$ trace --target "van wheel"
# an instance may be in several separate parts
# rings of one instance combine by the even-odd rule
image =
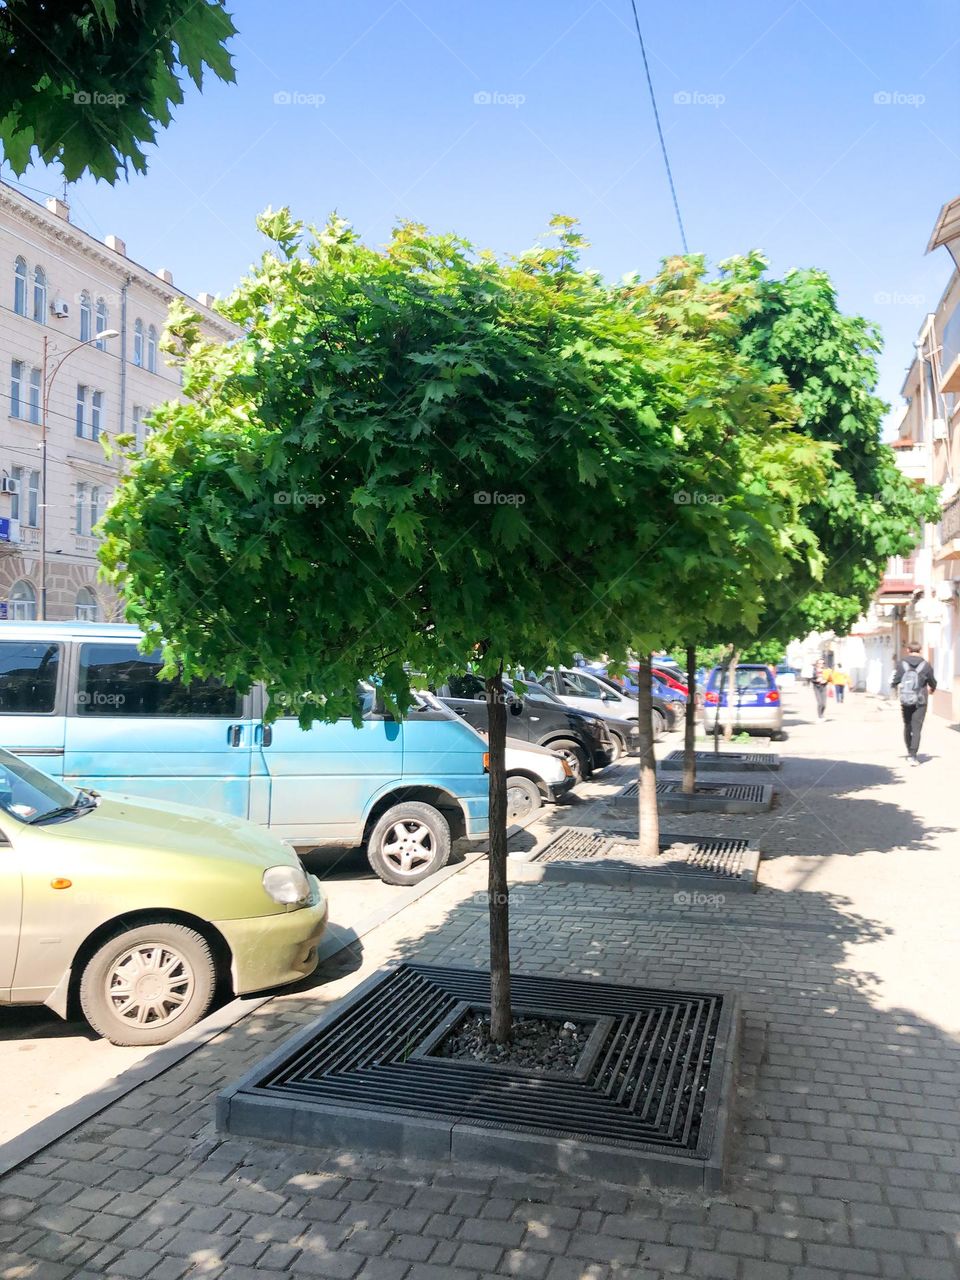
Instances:
[[[574,774],[577,783],[583,781],[591,772],[585,753],[578,743],[572,740],[561,739],[549,743],[549,748],[566,760]]]
[[[139,926],[109,938],[90,958],[81,972],[79,996],[84,1016],[93,1028],[112,1043],[121,1046],[162,1045],[198,1021],[207,1013],[214,995],[217,973],[210,946],[198,932],[180,924],[159,923]]]
[[[379,819],[369,837],[367,848],[368,861],[377,875],[388,884],[413,885],[442,868],[449,860],[451,844],[450,828],[444,816],[431,805],[418,802],[406,802],[391,807]]]
[[[536,783],[522,775],[507,776],[506,786],[507,792],[507,824],[519,824],[527,821],[542,807],[542,796]]]

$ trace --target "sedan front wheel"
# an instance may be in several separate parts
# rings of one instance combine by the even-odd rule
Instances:
[[[123,1047],[163,1044],[204,1017],[213,999],[216,983],[216,966],[208,941],[195,930],[177,923],[146,924],[123,932],[104,942],[85,964],[80,981],[80,1003],[88,1024],[112,1043]]]

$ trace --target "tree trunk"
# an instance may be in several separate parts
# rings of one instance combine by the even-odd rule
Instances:
[[[507,809],[505,764],[506,710],[501,672],[485,680],[485,695],[488,706],[489,813],[488,898],[490,955],[491,1009],[490,1038],[495,1043],[509,1042],[512,1026],[510,980],[509,923],[509,897],[507,875]]]
[[[729,743],[732,739],[734,730],[734,721],[737,708],[736,671],[737,671],[738,652],[734,647],[730,655],[727,676],[727,697],[728,721],[724,729],[724,741]]]
[[[688,692],[688,698],[685,710],[684,759],[682,792],[691,796],[695,791],[696,779],[695,733],[696,729],[696,650],[694,646],[686,646],[686,672]]]
[[[652,680],[649,654],[641,654],[639,658],[638,683],[638,720],[640,755],[638,797],[638,822],[639,851],[641,856],[654,857],[659,856],[659,820],[656,792],[656,764],[652,720]]]
[[[721,700],[723,695],[724,683],[727,675],[728,667],[733,652],[732,647],[721,663],[717,683],[717,700],[712,731],[714,755],[719,754],[719,742],[721,707]]]

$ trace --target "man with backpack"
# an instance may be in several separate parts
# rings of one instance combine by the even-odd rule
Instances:
[[[907,655],[900,660],[891,685],[898,690],[904,729],[904,739],[911,765],[919,765],[918,753],[921,731],[926,712],[928,697],[927,690],[934,691],[937,687],[932,667],[921,655],[921,646],[914,641],[907,645]]]

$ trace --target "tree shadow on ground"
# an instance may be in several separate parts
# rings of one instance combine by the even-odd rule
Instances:
[[[296,1249],[290,1270],[329,1275],[359,1272],[368,1256],[417,1280],[452,1260],[467,1239],[487,1239],[468,1225],[483,1218],[505,1237],[510,1270],[541,1275],[558,1255],[567,1255],[564,1275],[580,1280],[662,1274],[732,1274],[758,1257],[773,1276],[789,1265],[838,1280],[852,1273],[908,1275],[956,1275],[960,1266],[955,1237],[960,1224],[960,1123],[953,1104],[960,1085],[960,1048],[955,1037],[913,1009],[883,1009],[883,979],[855,965],[857,947],[883,945],[888,928],[855,912],[848,898],[822,892],[776,893],[723,901],[711,910],[679,905],[670,892],[539,885],[513,891],[512,940],[515,972],[693,989],[733,988],[743,1000],[744,1030],[735,1137],[726,1192],[708,1197],[640,1187],[619,1189],[482,1167],[448,1167],[339,1149],[313,1149],[216,1134],[212,1097],[358,980],[340,956],[328,962],[316,991],[277,998],[50,1149],[44,1175],[55,1193],[83,1161],[87,1184],[108,1187],[127,1166],[128,1147],[111,1136],[136,1121],[139,1148],[163,1140],[170,1176],[145,1171],[137,1183],[138,1223],[155,1231],[145,1248],[207,1270],[217,1270],[236,1242]],[[427,928],[368,959],[371,966],[390,960],[483,968],[487,959],[487,918],[482,891],[457,902],[451,894],[483,883],[478,866],[451,881]],[[223,1186],[215,1201],[230,1218],[197,1240],[177,1219]],[[49,1234],[27,1238],[24,1257],[48,1257]],[[86,1238],[68,1221],[53,1232],[68,1243]],[[570,1229],[582,1220],[581,1234],[582,1252],[569,1255]]]

